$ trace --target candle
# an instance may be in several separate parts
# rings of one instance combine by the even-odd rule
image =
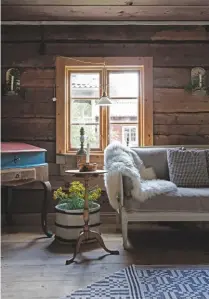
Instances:
[[[199,87],[202,88],[202,74],[199,73]]]
[[[90,161],[90,147],[89,143],[87,143],[87,147],[86,158],[86,163],[89,163]]]
[[[13,91],[14,83],[14,76],[11,76],[11,91]]]

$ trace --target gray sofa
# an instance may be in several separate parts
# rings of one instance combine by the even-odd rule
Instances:
[[[128,236],[128,222],[142,222],[151,221],[149,222],[160,221],[209,221],[209,186],[198,188],[186,188],[178,187],[178,191],[173,193],[162,195],[158,195],[151,198],[142,203],[136,200],[133,200],[126,191],[125,182],[125,177],[121,176],[120,209],[121,227],[122,225],[123,244],[125,249],[129,249]],[[169,180],[169,171],[167,159],[167,149],[170,148],[182,147],[178,145],[177,146],[132,148],[140,157],[146,167],[152,167],[154,170],[158,179]],[[197,146],[187,146],[181,146],[187,149],[195,148],[200,149],[209,149],[209,145]]]

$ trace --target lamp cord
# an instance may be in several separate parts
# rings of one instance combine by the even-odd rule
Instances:
[[[84,64],[100,65],[104,65],[103,66],[105,70],[105,59],[103,63],[102,62],[100,63],[95,63],[97,62],[94,63],[90,61],[84,61],[77,59],[68,57],[68,59],[75,61],[80,62]],[[103,80],[102,84],[99,85],[102,86],[102,95],[104,95],[105,96],[107,91],[106,88],[108,84],[105,82],[105,73],[103,70],[102,82]],[[105,90],[104,88],[105,86]]]
[[[68,59],[79,62],[87,64],[98,65],[103,65],[103,66],[105,70],[105,61],[102,63],[103,62],[99,63],[95,63],[88,61],[84,61],[77,59],[68,57]],[[109,84],[106,84],[105,80],[105,76],[103,71],[103,75],[102,80],[103,81],[101,85],[99,86],[102,86],[104,88],[105,85],[105,90],[103,89],[102,93],[105,91],[106,94],[106,86]]]

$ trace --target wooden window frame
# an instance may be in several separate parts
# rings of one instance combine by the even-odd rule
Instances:
[[[68,144],[69,136],[67,128],[69,119],[68,113],[69,109],[68,95],[69,91],[67,87],[68,85],[68,80],[67,73],[70,69],[75,70],[84,67],[90,71],[94,70],[102,69],[105,61],[105,68],[115,69],[126,68],[129,70],[138,68],[141,70],[140,75],[142,84],[141,88],[142,92],[139,100],[139,117],[140,129],[139,133],[140,139],[140,146],[153,146],[153,57],[78,57],[80,58],[56,57],[56,99],[57,97],[56,106],[56,154],[75,154],[75,151],[68,151]],[[108,145],[108,140],[107,133],[109,129],[109,124],[107,120],[109,119],[108,107],[101,107],[101,122],[102,127],[101,129],[104,135],[102,139],[102,146],[99,152],[95,152],[96,154],[103,153],[104,148]],[[102,86],[104,86],[106,82],[102,82]]]
[[[99,67],[94,67],[94,69],[91,68],[83,70],[78,69],[69,66],[69,67],[66,68],[67,73],[66,73],[67,78],[69,78],[69,74],[68,73],[86,73],[92,73],[96,72],[99,73],[100,79],[100,86],[99,90],[100,90],[99,94],[101,95],[102,89],[102,81],[103,75],[101,66]],[[67,153],[72,153],[77,152],[78,149],[76,148],[70,148],[72,149],[68,150],[69,141],[71,140],[71,133],[69,130],[68,133],[66,137],[66,149]],[[102,152],[103,147],[102,140],[102,138],[99,142],[99,148],[95,149],[91,149],[92,152],[92,150],[95,152]],[[67,120],[67,122],[66,126],[68,126],[71,122],[71,115],[69,115],[69,102],[68,105],[68,112],[66,116]],[[100,130],[99,136],[102,136],[102,130],[101,123],[99,120],[99,132]],[[70,92],[70,84],[67,85],[69,86],[66,86],[69,94]],[[102,112],[102,108],[100,106],[100,108],[99,114],[101,118]],[[87,97],[86,100],[90,99],[92,99]],[[67,94],[67,98],[69,98],[69,97]],[[70,80],[67,81],[70,83]]]

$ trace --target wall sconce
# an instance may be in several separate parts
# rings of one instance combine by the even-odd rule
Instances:
[[[7,70],[6,75],[6,81],[4,89],[4,95],[18,95],[20,92],[20,71],[16,68],[11,68]]]
[[[193,94],[191,95],[209,95],[209,88],[207,85],[207,80],[206,71],[204,68],[200,67],[196,67],[191,70],[191,80],[187,86],[185,87],[185,91],[186,91]]]

